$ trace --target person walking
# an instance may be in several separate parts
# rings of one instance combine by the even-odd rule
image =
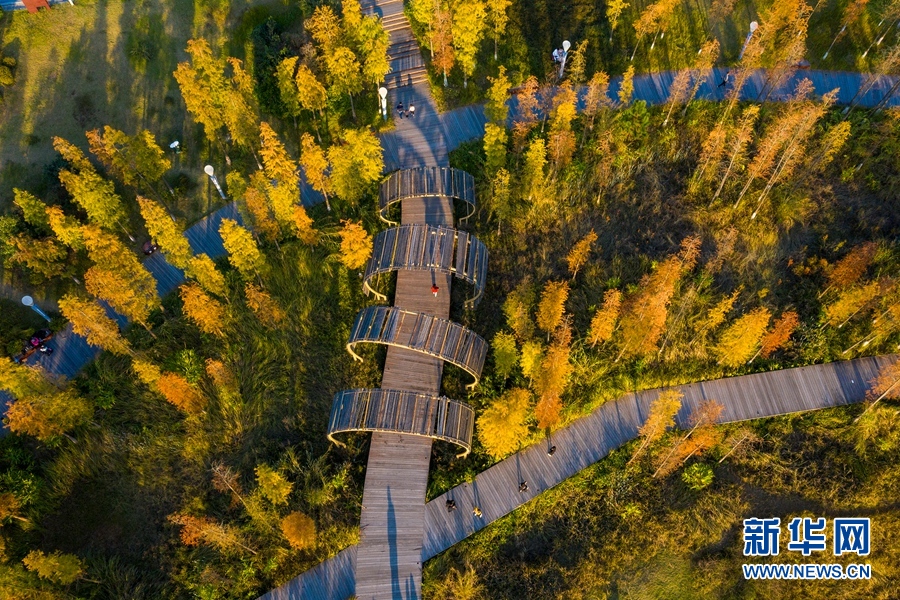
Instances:
[[[548,453],[547,451],[548,456],[553,456],[557,448],[555,445],[553,445],[548,449]]]
[[[519,492],[522,493],[526,492],[528,490],[528,486],[526,481],[522,481],[519,486]]]
[[[473,515],[479,518],[480,518],[484,515],[478,506],[475,506],[472,511]]]
[[[410,102],[408,111],[407,112],[407,116],[412,119],[415,115],[415,108],[414,104]]]
[[[400,119],[404,118],[404,107],[402,102],[399,102],[396,108]]]
[[[431,291],[434,297],[437,297],[440,289],[436,284],[433,284],[431,287]]]

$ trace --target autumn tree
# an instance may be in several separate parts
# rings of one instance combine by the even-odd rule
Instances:
[[[249,183],[241,176],[235,172],[229,173],[228,178],[229,187],[233,190],[246,225],[260,238],[267,242],[274,243],[281,237],[282,231],[280,224],[275,217],[269,197],[269,191],[273,187],[271,182],[263,171],[255,171],[250,177]]]
[[[346,94],[350,98],[352,117],[356,119],[355,107],[352,95],[362,90],[361,67],[353,51],[349,48],[342,46],[336,48],[325,56],[325,62],[329,85],[331,89],[340,94]]]
[[[341,143],[332,145],[327,152],[328,160],[332,166],[331,179],[336,194],[351,204],[357,203],[369,186],[380,180],[384,168],[383,151],[377,137],[369,129],[347,129],[341,133]]]
[[[131,353],[130,344],[120,335],[118,325],[95,300],[86,300],[68,293],[59,300],[60,313],[72,324],[75,333],[85,338],[89,344],[118,355],[127,355]]]
[[[247,305],[263,323],[272,328],[282,325],[287,320],[287,314],[270,295],[270,294],[263,289],[251,283],[245,284],[245,296]]]
[[[875,257],[878,247],[875,242],[869,241],[853,247],[847,255],[840,259],[828,273],[828,285],[820,296],[833,289],[842,290],[857,283],[865,273]]]
[[[70,585],[83,576],[85,570],[81,561],[77,556],[70,554],[64,554],[57,551],[50,554],[46,554],[39,550],[32,550],[22,561],[26,568],[30,571],[36,572],[42,578],[64,585]]]
[[[508,378],[518,363],[519,359],[514,335],[504,332],[498,332],[494,337],[491,347],[494,359],[495,369],[498,376],[504,380]]]
[[[535,293],[530,277],[526,276],[513,291],[508,294],[503,305],[503,311],[508,325],[513,331],[520,342],[524,342],[530,339],[534,333],[534,321],[531,313],[535,302]]]
[[[884,365],[880,368],[877,376],[869,382],[869,387],[866,397],[869,404],[863,414],[869,412],[877,403],[886,398],[893,399],[900,397],[900,361],[894,361]],[[859,421],[862,415],[855,420]]]
[[[201,253],[191,258],[185,272],[196,281],[206,292],[220,296],[224,296],[226,292],[225,279],[212,260],[208,255]]]
[[[258,553],[246,544],[239,530],[235,527],[223,524],[209,517],[197,517],[184,513],[175,513],[167,517],[168,521],[181,526],[180,537],[183,544],[187,546],[197,546],[201,544],[205,544],[224,552],[239,548],[254,554]]]
[[[329,194],[333,191],[329,170],[329,165],[324,151],[315,141],[310,134],[306,133],[301,138],[301,145],[300,164],[304,172],[307,181],[312,188],[323,195],[326,203],[326,208],[330,212]]]
[[[207,139],[211,142],[219,141],[218,133],[225,125],[223,106],[228,84],[224,75],[224,63],[213,56],[211,47],[204,39],[187,41],[187,51],[191,61],[179,63],[174,73],[174,77],[179,85],[187,110],[197,122],[203,125]]]
[[[612,36],[619,23],[619,19],[623,12],[631,5],[625,0],[610,0],[606,6],[606,14],[610,29],[610,41],[612,41]]]
[[[519,362],[524,375],[532,382],[538,376],[544,356],[544,348],[542,344],[539,340],[529,340],[522,344],[521,352]]]
[[[265,464],[261,464],[256,467],[255,472],[260,493],[274,505],[286,504],[291,492],[293,488],[293,484],[286,479],[284,475]]]
[[[558,89],[553,101],[553,106],[550,117],[549,147],[557,172],[570,162],[575,149],[575,136],[571,129],[571,124],[577,113],[576,107],[577,99],[576,93],[569,82],[565,82]]]
[[[484,148],[486,158],[485,163],[485,168],[488,174],[493,174],[506,167],[508,135],[505,127],[497,125],[489,122],[485,125]]]
[[[443,85],[447,88],[448,82],[448,73],[452,68],[456,61],[453,36],[452,17],[450,10],[440,0],[436,0],[440,3],[435,12],[433,35],[433,44],[435,48],[433,52],[433,64],[443,72]]]
[[[690,415],[688,419],[690,428],[687,433],[675,442],[669,452],[662,457],[652,477],[666,476],[693,456],[701,454],[721,440],[721,434],[714,429],[724,409],[724,405],[711,398],[700,402]]]
[[[150,388],[156,390],[156,385],[162,375],[160,369],[150,361],[135,356],[132,360],[132,369],[140,381]]]
[[[301,512],[295,511],[284,517],[281,522],[281,529],[283,535],[293,549],[298,550],[303,550],[309,548],[314,548],[316,543],[316,528],[313,520]]]
[[[463,73],[464,79],[464,87],[467,87],[468,77],[473,74],[476,64],[476,57],[479,44],[484,35],[486,24],[486,13],[485,6],[482,0],[477,0],[457,9],[453,15],[451,24],[453,43],[455,51],[456,59]]]
[[[165,371],[158,379],[155,384],[156,388],[167,401],[183,412],[189,415],[196,415],[203,411],[206,405],[206,399],[196,387],[188,382],[182,375]]]
[[[558,424],[562,407],[561,398],[573,369],[570,358],[571,331],[568,323],[564,323],[554,332],[553,341],[547,349],[541,362],[540,370],[534,380],[534,387],[539,397],[535,410],[535,416],[538,422],[538,427],[544,429],[551,428]]]
[[[529,201],[534,197],[541,194],[540,188],[543,186],[545,178],[546,152],[547,154],[546,145],[543,138],[537,137],[531,141],[525,154],[525,159],[521,179],[524,194]]]
[[[106,229],[112,229],[124,220],[125,212],[121,198],[116,194],[113,183],[100,176],[80,150],[62,138],[53,137],[53,146],[69,164],[69,168],[62,169],[59,173],[59,179],[76,203],[85,211],[90,222]]]
[[[675,417],[680,409],[683,395],[678,389],[669,389],[660,392],[656,399],[650,404],[648,416],[645,422],[638,430],[638,434],[641,439],[641,443],[629,461],[629,465],[637,459],[646,449],[652,443],[661,438],[667,428],[675,426]]]
[[[596,312],[591,322],[587,341],[594,347],[598,343],[602,343],[611,340],[619,314],[621,308],[622,294],[618,289],[610,289],[604,295],[604,299],[602,307]]]
[[[249,231],[237,224],[233,219],[223,219],[220,225],[219,232],[223,240],[225,248],[228,252],[228,258],[233,267],[239,271],[245,280],[252,279],[254,275],[259,275],[259,271],[265,267],[265,260]]]
[[[157,243],[171,265],[182,270],[188,270],[193,253],[189,243],[173,219],[164,208],[157,203],[142,196],[138,195],[137,200],[148,231],[153,239]]]
[[[799,324],[799,317],[797,311],[785,311],[775,322],[771,330],[765,333],[762,338],[759,353],[764,358],[768,358],[775,352],[786,344]]]
[[[65,390],[48,390],[43,393],[21,396],[7,406],[6,415],[7,426],[12,432],[30,435],[42,441],[47,441],[62,434],[88,421],[93,414],[93,409],[91,404],[71,389]]]
[[[855,286],[844,289],[834,301],[825,307],[825,317],[828,324],[840,328],[861,311],[870,306],[872,301],[880,295],[882,284],[878,281],[874,281]]]
[[[61,208],[57,206],[49,206],[46,210],[49,225],[58,240],[67,246],[77,251],[84,248],[84,237],[81,229],[82,225],[76,218],[64,214]]]
[[[293,210],[300,200],[298,169],[297,163],[290,157],[277,135],[268,123],[262,122],[260,126],[260,137],[261,143],[260,152],[265,170],[266,177],[273,182],[267,189],[267,194],[275,217],[283,230],[290,230],[293,225]]]
[[[340,231],[341,243],[340,248],[341,252],[340,261],[349,269],[360,269],[365,265],[371,255],[373,246],[373,239],[364,228],[361,222],[356,223],[348,220],[342,220],[343,227]]]
[[[592,249],[593,244],[597,239],[597,234],[592,230],[573,246],[566,258],[569,270],[572,274],[572,280],[576,277],[578,272],[586,263]]]
[[[154,134],[145,128],[133,136],[129,136],[123,132],[107,125],[102,132],[98,129],[86,132],[90,150],[100,161],[108,172],[118,178],[126,185],[137,185],[139,180],[149,187],[154,182],[159,181],[171,167],[171,161],[157,143]]]
[[[127,318],[140,324],[150,331],[147,320],[151,311],[160,307],[160,303],[155,279],[138,259],[136,255],[122,244],[117,238],[95,227],[83,228],[84,241],[90,258],[95,264],[84,275],[85,285],[89,293],[107,302],[118,312]]]
[[[629,66],[623,74],[623,78],[618,93],[618,99],[621,106],[626,106],[630,104],[633,96],[634,88],[634,84],[633,80],[635,72],[633,64]]]
[[[562,320],[565,309],[565,303],[568,297],[569,291],[569,283],[564,281],[559,282],[551,281],[547,283],[542,292],[540,301],[538,305],[536,322],[539,328],[548,333],[548,340],[550,334],[557,328]]]
[[[66,270],[68,254],[64,246],[52,238],[36,239],[24,234],[18,234],[5,241],[12,251],[9,259],[10,263],[23,265],[31,271],[33,283],[38,283],[62,275]]]
[[[712,201],[719,198],[732,173],[744,165],[746,158],[746,149],[753,138],[756,121],[759,114],[759,106],[751,105],[746,108],[742,114],[738,124],[731,134],[731,140],[727,147],[729,158],[727,166],[722,176],[718,187]]]
[[[759,307],[735,320],[722,334],[718,344],[715,349],[719,364],[731,367],[737,367],[746,363],[755,355],[761,340],[766,330],[771,317],[770,310]]]
[[[508,116],[509,109],[507,102],[509,95],[510,83],[506,73],[506,69],[501,64],[497,77],[488,77],[491,84],[487,92],[487,102],[485,108],[485,113],[489,121],[498,126],[505,128]]]
[[[528,429],[526,422],[531,395],[527,389],[513,388],[506,392],[479,415],[477,422],[477,433],[479,441],[484,445],[487,452],[496,460],[514,452],[527,435]]]
[[[537,120],[539,104],[537,93],[539,88],[537,77],[529,76],[520,87],[517,96],[517,110],[514,116],[513,131],[513,146],[517,155],[521,153],[525,146],[526,139]]]
[[[186,283],[179,288],[179,294],[182,300],[184,314],[192,321],[205,333],[219,337],[223,337],[225,333],[224,329],[227,318],[227,313],[224,305],[206,293],[197,283]]]
[[[14,197],[13,201],[22,213],[25,222],[39,230],[46,232],[50,227],[49,218],[47,212],[48,206],[32,194],[26,191],[15,188],[13,190]]]
[[[657,350],[659,339],[663,332],[668,312],[668,307],[675,292],[676,286],[682,275],[693,268],[699,254],[700,237],[690,237],[683,240],[679,254],[671,256],[660,264],[654,272],[644,277],[637,292],[629,298],[620,320],[620,326],[622,330],[622,344],[619,356],[643,356]]]
[[[327,92],[324,86],[318,79],[308,66],[301,64],[298,68],[295,74],[295,84],[298,91],[298,100],[302,108],[311,112],[319,141],[321,142],[321,137],[318,127],[317,113],[321,116],[327,105]]]
[[[589,132],[593,130],[595,119],[602,109],[607,108],[612,104],[608,96],[609,86],[609,77],[604,71],[597,71],[591,78],[586,87],[584,98],[584,106],[583,113],[587,120],[587,122],[583,130],[582,145]]]
[[[506,27],[509,20],[507,12],[511,4],[512,0],[486,0],[486,20],[494,41],[494,60],[498,60],[498,43],[499,37],[505,33]]]

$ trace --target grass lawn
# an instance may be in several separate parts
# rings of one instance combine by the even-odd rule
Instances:
[[[202,36],[225,47],[226,51],[242,59],[253,49],[248,45],[252,29],[270,15],[295,15],[297,9],[284,0],[240,0],[229,3],[212,0],[137,0],[129,3],[118,0],[86,0],[73,6],[61,5],[34,15],[21,11],[5,14],[0,21],[0,43],[4,54],[17,58],[16,85],[4,89],[0,118],[0,214],[11,210],[11,188],[20,187],[45,196],[53,192],[56,182],[46,168],[58,158],[52,147],[52,136],[60,136],[86,149],[84,131],[109,125],[131,134],[144,127],[152,131],[163,148],[177,138],[185,151],[174,159],[172,178],[182,174],[195,183],[174,209],[191,222],[219,203],[215,190],[208,190],[201,167],[208,162],[221,169],[226,165],[219,149],[211,153],[201,129],[187,120],[185,107],[173,75],[177,63],[186,59],[185,46],[189,38]]]

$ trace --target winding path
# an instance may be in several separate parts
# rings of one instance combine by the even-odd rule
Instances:
[[[536,444],[492,466],[469,483],[465,483],[428,502],[425,508],[425,535],[422,551],[422,561],[428,560],[597,461],[636,436],[639,427],[647,417],[649,407],[663,389],[626,394],[618,400],[605,403],[588,415],[553,433],[552,439],[558,450],[550,457],[544,444]],[[832,407],[860,402],[865,399],[869,383],[882,367],[897,360],[898,355],[887,355],[776,371],[676,386],[685,396],[676,420],[680,428],[688,427],[688,415],[702,400],[715,399],[726,407],[718,422],[729,423]],[[260,600],[344,600],[355,594],[353,570],[358,548],[353,546],[263,596]],[[457,510],[448,513],[445,506],[448,499],[456,501]],[[528,481],[528,491],[519,492],[518,487],[521,481]],[[476,518],[471,512],[477,505],[484,515]]]

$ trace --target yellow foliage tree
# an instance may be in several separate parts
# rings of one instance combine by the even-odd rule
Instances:
[[[527,435],[528,429],[526,422],[531,395],[528,390],[519,388],[509,390],[491,404],[477,419],[478,437],[488,453],[495,458],[499,459],[513,452]]]
[[[153,239],[158,243],[168,262],[172,265],[182,270],[187,270],[193,253],[188,241],[164,208],[154,201],[138,195],[137,200],[148,231]]]
[[[652,477],[668,475],[692,456],[699,454],[721,440],[721,435],[713,429],[724,410],[724,405],[712,399],[701,401],[689,416],[690,430],[674,444],[668,453],[662,457]]]
[[[219,231],[225,247],[229,254],[229,261],[241,274],[245,280],[252,279],[254,275],[258,275],[260,270],[265,266],[265,261],[250,232],[230,219],[223,219],[220,225]]]
[[[313,520],[301,512],[297,511],[291,513],[282,519],[281,524],[282,534],[294,550],[301,550],[309,548],[314,548],[316,543],[316,528]]]
[[[48,555],[39,550],[32,550],[22,561],[26,568],[37,573],[42,578],[64,585],[70,585],[80,578],[84,572],[84,566],[77,556],[70,554],[64,554],[57,552]]]
[[[638,432],[642,442],[628,463],[630,464],[640,456],[650,444],[659,439],[665,432],[667,428],[674,426],[676,416],[681,406],[682,393],[676,389],[663,390],[651,404],[648,416],[643,425],[639,428]]]
[[[89,344],[119,355],[129,355],[131,351],[129,343],[120,335],[118,325],[96,301],[87,300],[68,294],[59,299],[60,312],[72,324],[74,332],[86,338]]]
[[[569,270],[572,274],[572,280],[576,277],[578,272],[586,263],[592,249],[593,244],[597,239],[597,234],[592,230],[574,245],[566,258]]]
[[[69,389],[62,391],[56,390],[41,394],[28,395],[18,398],[7,406],[6,415],[7,426],[13,432],[27,434],[43,441],[59,436],[90,419],[93,414],[92,405],[77,394],[74,390]]]
[[[363,227],[361,222],[357,223],[347,220],[342,220],[343,226],[340,232],[341,240],[341,255],[340,260],[348,269],[360,269],[365,265],[371,255],[373,246],[373,239]]]
[[[498,332],[494,337],[491,348],[493,353],[495,368],[496,373],[504,380],[509,377],[519,360],[516,344],[515,337],[511,334],[504,332]]]
[[[286,479],[283,475],[265,464],[260,464],[255,470],[260,493],[274,505],[286,504],[289,496],[293,488],[293,484]]]
[[[724,331],[715,350],[721,364],[731,367],[736,367],[746,363],[753,357],[770,320],[771,314],[767,309],[761,307],[753,310],[739,318]]]
[[[198,254],[190,259],[186,272],[190,277],[194,278],[201,287],[207,292],[220,296],[224,296],[226,292],[225,280],[223,275],[216,267],[211,258],[205,254]]]
[[[561,396],[565,389],[567,381],[573,370],[570,360],[571,331],[567,323],[563,323],[555,333],[553,342],[548,348],[541,362],[541,366],[533,385],[539,397],[539,401],[535,409],[535,414],[540,428],[549,428],[554,426],[558,423],[561,409]]]
[[[261,122],[260,127],[260,154],[264,163],[266,177],[276,183],[269,188],[269,196],[275,217],[283,229],[290,229],[293,224],[293,207],[298,204],[300,199],[298,165],[289,155],[275,132],[267,122]]]
[[[61,208],[57,206],[51,206],[46,208],[49,226],[59,240],[64,244],[75,250],[80,250],[84,248],[84,238],[80,222],[73,217],[64,214]]]
[[[224,329],[227,318],[227,314],[225,306],[210,296],[198,285],[194,283],[187,283],[180,287],[179,293],[183,303],[183,310],[186,316],[192,321],[205,333],[219,337],[223,337],[225,333]]]
[[[548,337],[559,326],[565,311],[565,303],[568,297],[569,289],[569,283],[564,281],[559,282],[551,281],[546,284],[542,293],[537,312],[537,324],[539,328],[548,333]]]
[[[513,291],[508,294],[503,306],[503,310],[508,325],[514,332],[521,343],[530,339],[534,333],[534,321],[531,314],[535,299],[532,284],[530,277],[526,276]]]
[[[593,348],[597,343],[603,343],[611,339],[617,322],[621,306],[622,294],[618,289],[610,289],[604,295],[604,300],[603,305],[595,314],[591,322],[590,329],[587,340]]]
[[[192,385],[183,377],[175,373],[167,372],[162,374],[156,382],[156,388],[168,402],[187,414],[194,415],[199,414],[205,408],[206,402],[204,397],[196,387]]]
[[[532,380],[538,375],[541,364],[543,360],[544,348],[540,341],[533,340],[525,342],[522,346],[520,358],[520,365],[525,376]]]
[[[870,305],[870,303],[878,297],[881,291],[881,282],[873,281],[865,284],[848,288],[842,291],[836,300],[824,308],[827,324],[840,328],[854,316],[862,310]]]
[[[156,385],[162,375],[160,369],[152,363],[143,359],[135,357],[132,361],[132,369],[141,381],[146,385],[152,389],[156,390]]]
[[[836,263],[834,267],[828,275],[828,287],[826,291],[830,289],[844,289],[858,282],[868,268],[874,258],[877,251],[877,244],[873,242],[866,242],[851,249],[849,253]]]
[[[284,323],[287,318],[287,314],[269,294],[261,288],[251,283],[245,284],[245,293],[247,305],[261,321],[268,326],[274,328],[279,326]]]
[[[300,162],[307,180],[313,189],[323,194],[327,210],[331,211],[329,196],[333,190],[330,178],[328,174],[329,165],[325,153],[309,133],[304,133],[301,138],[301,147]]]

